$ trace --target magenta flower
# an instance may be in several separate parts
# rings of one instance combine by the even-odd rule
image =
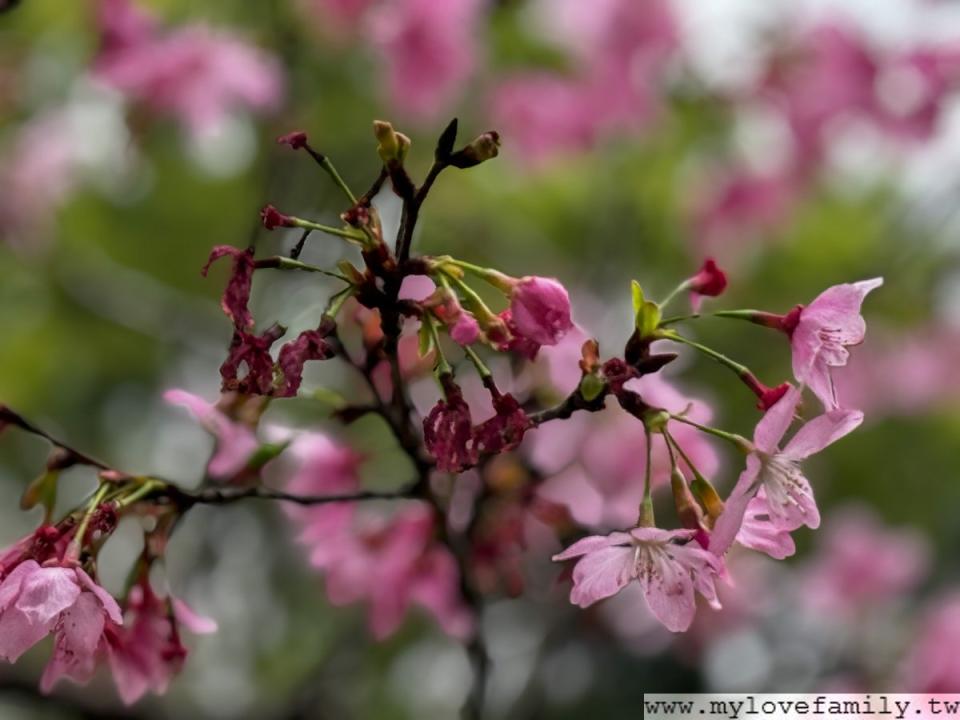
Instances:
[[[702,297],[716,297],[723,293],[727,286],[727,279],[726,274],[717,264],[713,258],[707,258],[698,273],[687,280],[686,285],[691,294],[691,301],[695,312],[699,311]]]
[[[875,278],[870,280],[833,286],[822,293],[808,305],[801,309],[796,326],[790,332],[794,374],[798,382],[807,385],[822,402],[827,409],[837,409],[839,405],[830,369],[846,365],[849,357],[848,347],[862,343],[865,333],[865,323],[860,311],[863,300],[869,292],[883,284],[882,278]]]
[[[473,442],[473,426],[469,407],[463,397],[461,390],[448,373],[439,378],[444,388],[445,399],[439,401],[431,410],[423,422],[425,446],[436,460],[437,468],[442,471],[457,473],[476,464],[477,454]]]
[[[494,391],[493,398],[493,403],[496,414],[491,418],[477,426],[473,431],[475,449],[477,453],[497,453],[514,449],[520,444],[526,431],[532,427],[532,423],[515,398],[509,393],[504,394]]]
[[[800,400],[800,391],[792,387],[761,419],[755,430],[752,449],[748,455],[746,467],[726,502],[724,510],[718,519],[710,542],[710,550],[721,556],[729,548],[741,530],[748,507],[755,498],[765,503],[766,513],[775,530],[790,532],[804,525],[814,529],[819,526],[820,517],[811,486],[799,467],[800,462],[846,435],[862,423],[863,413],[855,410],[833,410],[808,421],[780,451],[779,446],[791,423]],[[755,503],[752,516],[760,515],[760,511]]]
[[[230,113],[237,109],[260,112],[276,109],[282,94],[282,76],[279,66],[273,58],[238,38],[200,25],[193,25],[166,31],[156,30],[152,21],[126,0],[102,0],[100,8],[100,20],[104,42],[94,64],[93,73],[96,78],[155,111],[174,116],[183,122],[194,136],[201,136],[217,128]]]
[[[230,279],[224,292],[221,302],[221,306],[225,314],[233,321],[236,328],[240,330],[250,330],[254,325],[254,320],[248,308],[253,276],[255,270],[254,251],[252,247],[244,251],[231,246],[221,245],[213,248],[205,265],[200,272],[205,278],[212,263],[220,258],[228,255],[233,258],[233,266]]]
[[[216,450],[207,467],[207,472],[213,479],[226,480],[235,476],[243,470],[259,447],[259,443],[253,431],[247,426],[229,418],[213,404],[207,402],[200,397],[179,389],[165,391],[163,398],[169,403],[185,407],[204,428],[216,437]]]
[[[463,346],[470,345],[480,339],[481,329],[475,316],[463,308],[456,295],[447,288],[439,288],[423,299],[421,304],[426,308],[432,310],[433,314],[447,326],[451,339]]]
[[[12,663],[48,634],[54,634],[54,655],[45,670],[41,682],[42,692],[50,692],[60,678],[67,677],[80,684],[88,682],[93,675],[105,629],[123,622],[121,611],[115,600],[80,568],[55,565],[41,567],[35,560],[27,560],[14,567],[0,584],[0,658]]]
[[[960,685],[960,656],[956,651],[960,638],[960,594],[954,591],[937,599],[923,614],[914,633],[913,644],[905,661],[899,686],[916,693],[955,693]]]
[[[557,280],[543,277],[528,276],[514,281],[511,292],[510,315],[513,329],[523,338],[540,345],[556,345],[567,332],[573,328],[569,295],[564,287]]]
[[[723,566],[720,558],[691,541],[695,533],[691,530],[664,530],[657,528],[636,528],[626,532],[614,532],[607,536],[591,536],[580,540],[552,559],[556,562],[581,557],[573,569],[573,586],[570,597],[572,603],[585,608],[600,600],[616,594],[632,580],[637,580],[642,588],[648,606],[653,615],[671,632],[682,632],[689,628],[696,611],[696,593],[701,594],[715,609],[719,609],[714,583]]]
[[[149,692],[160,695],[165,693],[171,680],[179,673],[188,653],[180,638],[180,626],[184,627],[194,633],[205,634],[215,632],[217,628],[215,621],[199,616],[182,601],[171,596],[163,599],[156,596],[147,580],[143,580],[130,590],[125,608],[130,617],[130,622],[122,627],[114,626],[108,629],[105,646],[107,658],[121,700],[127,705],[132,705]]]
[[[249,395],[274,395],[274,370],[275,364],[269,348],[284,334],[285,329],[278,325],[273,325],[258,336],[240,329],[234,331],[227,357],[220,367],[222,382],[221,390],[225,392],[234,391]],[[241,376],[242,369],[246,371]]]
[[[306,361],[327,359],[333,356],[334,351],[326,339],[335,327],[331,323],[321,325],[320,329],[304,331],[294,340],[283,345],[279,352],[277,365],[283,376],[283,384],[276,394],[280,397],[291,397],[295,396],[301,384],[303,368]]]

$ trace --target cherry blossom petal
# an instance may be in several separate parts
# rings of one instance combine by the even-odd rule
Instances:
[[[571,602],[583,608],[587,607],[600,600],[615,594],[634,578],[634,559],[636,550],[632,547],[604,547],[588,553],[575,565],[572,576],[574,584],[570,597]]]
[[[647,551],[649,555],[649,566],[640,569],[639,580],[651,613],[671,632],[682,632],[688,629],[693,620],[696,610],[696,605],[693,581],[689,572],[683,565],[674,561],[664,549],[655,548]]]
[[[624,545],[630,543],[630,537],[627,533],[621,532],[615,532],[605,536],[591,536],[583,538],[572,545],[562,552],[553,556],[553,561],[562,561],[594,552],[604,548],[616,545]]]
[[[833,410],[812,419],[802,426],[787,444],[783,451],[783,455],[793,460],[802,460],[822,450],[859,427],[863,420],[863,413],[857,410]]]
[[[756,426],[754,434],[754,443],[762,452],[773,453],[777,451],[781,440],[789,428],[800,400],[800,390],[794,387],[790,387],[780,400],[767,411]]]
[[[50,622],[58,615],[76,602],[81,590],[78,584],[76,572],[73,568],[50,567],[41,568],[33,573],[25,580],[15,606],[34,622],[41,624]]]
[[[726,552],[733,543],[740,531],[749,504],[756,494],[760,486],[759,477],[762,467],[762,463],[759,458],[752,454],[746,458],[746,468],[741,474],[736,485],[725,503],[724,509],[717,520],[710,541],[710,551],[719,556]]]

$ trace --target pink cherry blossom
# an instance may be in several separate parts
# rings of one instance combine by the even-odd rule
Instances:
[[[282,91],[282,78],[279,66],[273,58],[233,35],[214,31],[204,25],[192,25],[170,30],[157,30],[149,19],[128,0],[102,0],[99,13],[104,42],[94,64],[93,73],[96,78],[150,108],[176,117],[182,121],[193,134],[199,136],[216,129],[228,114],[238,109],[260,112],[273,110],[278,106]]]
[[[690,627],[696,611],[696,593],[700,594],[715,608],[719,609],[714,582],[723,565],[719,558],[692,542],[694,530],[664,530],[657,528],[636,528],[626,532],[614,532],[607,536],[590,536],[579,541],[552,558],[557,561],[580,557],[573,571],[573,587],[570,597],[571,602],[585,608],[600,600],[614,595],[633,580],[637,580],[643,589],[647,605],[654,616],[671,632],[681,632]]]
[[[27,650],[49,634],[54,634],[54,653],[41,678],[42,692],[50,692],[59,679],[65,677],[82,684],[90,680],[94,672],[106,628],[123,624],[122,614],[115,600],[79,567],[55,565],[41,566],[34,560],[25,560],[10,571],[0,585],[0,658],[13,663]]]
[[[792,387],[760,420],[755,430],[752,449],[748,455],[746,467],[726,502],[725,508],[718,519],[710,543],[710,550],[721,556],[729,547],[740,533],[750,502],[758,498],[765,503],[766,514],[775,530],[790,532],[804,525],[813,528],[819,527],[820,517],[811,486],[799,467],[799,462],[818,452],[855,429],[862,423],[863,413],[853,410],[833,410],[809,421],[801,427],[781,451],[779,445],[791,424],[800,400],[800,391]],[[755,503],[750,513],[753,520],[762,513]]]
[[[216,437],[216,450],[208,465],[207,471],[211,477],[221,480],[230,479],[242,471],[258,448],[259,444],[253,431],[244,424],[233,421],[213,404],[207,402],[200,397],[180,389],[173,389],[164,393],[164,399],[169,403],[185,407],[204,428]]]
[[[394,107],[416,119],[429,120],[446,111],[464,90],[464,85],[475,68],[478,49],[479,20],[484,7],[481,0],[449,0],[439,3],[428,0],[390,0],[374,10],[369,17],[369,33],[371,42],[382,56],[387,88]]]
[[[883,285],[882,277],[869,280],[839,285],[827,289],[800,311],[798,323],[790,334],[794,374],[798,382],[807,385],[829,410],[838,408],[839,404],[831,373],[832,368],[846,366],[849,356],[847,347],[859,344],[864,340],[866,326],[860,310],[864,297],[872,290]]]
[[[556,345],[573,326],[569,296],[566,289],[555,279],[533,276],[528,276],[516,281],[511,291],[510,306],[512,325],[520,336],[539,345]]]
[[[773,522],[768,511],[768,503],[765,489],[761,487],[755,497],[751,499],[747,505],[741,526],[736,536],[736,542],[745,547],[764,553],[774,559],[781,560],[791,556],[796,552],[796,545],[789,531],[784,530]]]
[[[125,608],[129,618],[128,625],[109,627],[105,642],[107,658],[118,692],[124,704],[131,705],[149,692],[160,695],[165,693],[171,680],[178,674],[188,653],[181,640],[179,630],[182,626],[195,633],[204,634],[214,632],[218,626],[214,621],[197,615],[183,601],[172,597],[158,598],[147,580],[143,580],[130,590]]]
[[[857,613],[866,605],[895,601],[911,591],[923,580],[929,568],[930,548],[923,535],[915,530],[886,528],[870,508],[855,506],[834,510],[826,526],[817,552],[803,575],[804,595],[813,607],[836,613]]]

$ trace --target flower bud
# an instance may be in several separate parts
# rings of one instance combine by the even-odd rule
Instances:
[[[374,134],[378,142],[378,153],[385,165],[392,162],[402,163],[411,144],[410,140],[406,135],[396,132],[390,122],[380,121],[374,121]]]
[[[678,519],[683,527],[689,529],[697,529],[701,528],[702,512],[693,497],[682,473],[675,466],[671,472],[671,487]]]
[[[276,140],[277,143],[287,145],[295,150],[305,148],[307,145],[308,140],[307,135],[304,131],[296,131],[280,136]]]
[[[455,167],[463,169],[473,167],[493,158],[499,154],[500,138],[496,131],[488,131],[479,136],[466,146],[449,157],[449,164]]]
[[[268,230],[273,230],[279,227],[295,227],[293,218],[278,211],[274,206],[268,204],[261,210],[260,215],[263,226]]]
[[[714,521],[719,517],[724,508],[724,504],[719,495],[711,483],[697,473],[691,482],[690,487],[696,497],[706,510],[710,519]]]

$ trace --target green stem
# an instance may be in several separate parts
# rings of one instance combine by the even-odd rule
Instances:
[[[496,316],[477,293],[466,283],[460,278],[453,275],[448,275],[450,277],[464,296],[464,300],[477,319],[479,323],[483,326],[496,319]]]
[[[492,376],[492,372],[472,348],[468,346],[463,346],[464,352],[473,364],[481,378],[485,379]]]
[[[323,314],[335,319],[344,304],[354,293],[354,288],[352,285],[337,293],[331,297]]]
[[[278,269],[291,270],[299,270],[318,273],[338,279],[344,282],[351,283],[350,279],[344,275],[335,271],[331,271],[291,258],[283,256],[279,256],[275,258],[268,258],[262,261],[258,261],[258,266],[263,267],[274,267]]]
[[[674,341],[694,348],[700,352],[735,372],[739,377],[752,376],[750,369],[715,350],[702,344],[680,335],[674,331],[667,331],[660,334],[660,338]]]
[[[130,506],[151,493],[156,490],[163,488],[166,484],[153,480],[147,480],[131,493],[118,501],[116,505],[118,510]]]
[[[661,320],[659,327],[664,327],[689,320],[695,320],[710,314],[693,313],[691,314],[674,316]]]
[[[689,289],[690,285],[689,280],[685,280],[673,289],[659,304],[661,308],[665,308],[672,300],[685,290]]]
[[[357,199],[346,183],[340,175],[328,157],[324,155],[320,162],[321,167],[328,173],[336,184],[350,201],[352,206],[357,204]]]
[[[655,527],[655,521],[654,510],[652,500],[652,435],[649,429],[645,427],[645,436],[646,452],[645,465],[644,488],[643,499],[641,504],[638,523],[639,527]]]
[[[443,352],[440,346],[440,339],[435,320],[429,313],[425,313],[422,317],[422,321],[426,323],[432,338],[437,355],[437,361],[436,370],[441,374],[452,374],[452,369]]]
[[[471,273],[487,282],[503,292],[509,293],[512,289],[512,284],[509,277],[498,271],[480,266],[466,261],[450,258],[447,262]]]
[[[65,553],[64,558],[74,561],[78,560],[81,554],[83,539],[90,521],[103,499],[112,487],[110,483],[102,482],[89,502],[85,511],[81,519],[76,532]]]
[[[664,436],[667,441],[667,446],[673,459],[673,450],[674,448],[688,467],[696,479],[704,480],[703,476],[687,454],[665,427],[663,431]]]
[[[365,235],[352,231],[316,223],[301,218],[291,217],[291,220],[296,227],[314,230],[341,237],[361,243],[365,243],[366,239]]]
[[[739,435],[701,424],[691,420],[681,415],[670,413],[671,419],[692,426],[705,433],[722,439],[732,444],[744,452],[749,452],[752,448],[752,444],[745,438]]]

